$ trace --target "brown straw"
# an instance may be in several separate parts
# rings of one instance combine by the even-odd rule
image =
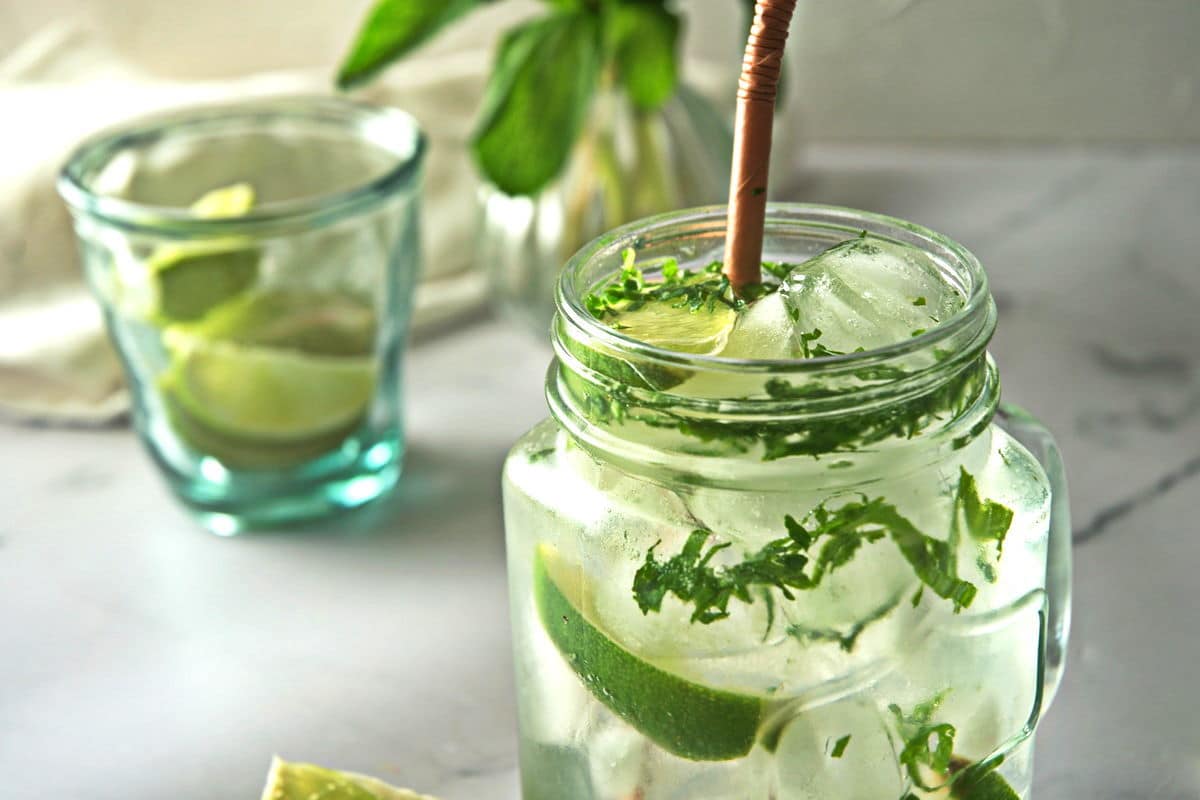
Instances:
[[[724,261],[724,270],[736,291],[747,285],[761,283],[761,262],[765,220],[768,173],[773,117],[783,53],[796,0],[757,0],[740,78],[735,123],[733,159]]]

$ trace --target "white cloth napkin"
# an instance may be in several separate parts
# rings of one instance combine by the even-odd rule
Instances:
[[[330,64],[320,69],[254,74],[234,79],[193,81],[159,77],[116,53],[98,28],[77,22],[60,22],[38,31],[0,61],[0,105],[3,131],[0,152],[0,418],[82,424],[104,423],[124,413],[129,402],[118,362],[105,337],[100,312],[83,282],[69,216],[54,188],[58,170],[74,145],[91,133],[145,113],[178,106],[259,96],[330,92]],[[418,118],[430,139],[423,198],[423,277],[416,295],[414,325],[418,330],[467,312],[484,298],[483,271],[472,267],[475,197],[479,187],[465,144],[490,63],[490,46],[407,60],[400,79],[384,80],[363,94],[366,99],[403,108]]]

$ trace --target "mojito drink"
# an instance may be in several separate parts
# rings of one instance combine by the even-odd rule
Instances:
[[[783,207],[769,222],[764,282],[734,294],[714,257],[716,211],[619,232],[582,251],[563,274],[547,395],[553,415],[515,446],[505,468],[505,504],[520,719],[523,798],[622,800],[909,800],[950,797],[995,800],[1028,797],[1034,727],[1057,681],[1059,648],[1066,634],[1061,558],[1052,552],[1054,505],[1064,500],[1039,461],[996,422],[997,374],[984,349],[996,319],[983,274],[969,254],[935,234],[866,214]]]

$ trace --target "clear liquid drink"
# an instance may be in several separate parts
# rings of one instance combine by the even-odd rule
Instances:
[[[568,264],[561,279],[547,394],[552,415],[516,444],[505,466],[504,494],[525,800],[902,800],[951,797],[993,800],[1029,797],[1034,732],[1060,678],[1068,625],[1069,540],[1064,479],[1052,440],[1034,420],[1012,408],[998,410],[998,374],[985,349],[996,320],[981,266],[962,246],[908,223],[841,209],[784,205],[769,210],[766,234],[767,282],[738,299],[726,290],[717,267],[725,221],[723,209],[685,211],[626,226],[588,245]]]

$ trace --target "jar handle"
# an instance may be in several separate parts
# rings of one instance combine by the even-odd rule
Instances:
[[[1044,425],[1026,410],[1012,404],[1002,402],[996,416],[997,424],[1025,447],[1043,467],[1049,482],[1051,497],[1046,575],[1047,606],[1044,636],[1044,671],[1041,709],[1043,713],[1049,707],[1061,682],[1067,651],[1071,613],[1072,536],[1065,468],[1056,442]]]

